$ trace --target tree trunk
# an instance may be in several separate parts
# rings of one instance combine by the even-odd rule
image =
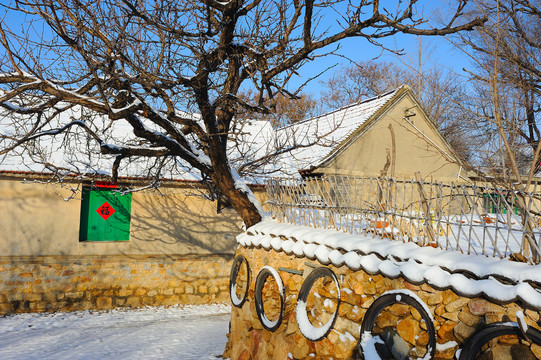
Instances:
[[[216,152],[209,154],[210,156],[214,171],[210,176],[212,180],[216,185],[223,196],[225,196],[244,222],[247,228],[261,221],[263,215],[261,207],[254,195],[245,183],[239,177],[237,180],[232,173],[228,160],[223,153]],[[245,189],[242,188],[244,185]]]
[[[251,226],[256,224],[262,220],[262,216],[259,212],[255,204],[251,202],[247,194],[239,189],[234,188],[226,194],[224,191],[224,193],[231,204],[235,209],[244,222],[247,228]]]

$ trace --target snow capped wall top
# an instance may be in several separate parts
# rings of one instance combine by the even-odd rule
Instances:
[[[273,220],[266,220],[249,228],[246,232],[237,237],[237,242],[243,246],[261,247],[318,260],[321,264],[331,264],[338,267],[345,266],[353,270],[362,269],[369,273],[381,273],[392,278],[401,276],[413,283],[425,282],[436,288],[452,288],[460,294],[471,297],[484,296],[495,301],[510,302],[519,299],[533,308],[541,309],[541,294],[538,290],[541,284],[541,265],[530,265],[507,260],[462,254],[456,251],[447,251],[430,247],[420,247],[413,243],[403,243],[367,236],[351,235],[328,229],[317,229],[309,227],[279,223]]]

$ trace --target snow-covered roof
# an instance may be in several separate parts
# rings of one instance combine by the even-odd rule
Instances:
[[[102,154],[99,145],[94,140],[90,139],[84,130],[77,126],[72,126],[68,131],[57,135],[43,136],[12,150],[6,154],[0,156],[0,172],[47,173],[53,173],[58,170],[62,173],[69,174],[110,176],[115,156]],[[93,130],[103,132],[102,138],[112,146],[120,144],[134,148],[141,147],[141,139],[134,134],[132,126],[123,119],[112,121],[107,117],[101,116],[79,107],[73,107],[59,114],[42,132],[46,132],[61,127],[74,120],[84,122]],[[156,159],[140,157],[123,162],[118,175],[124,177],[153,178],[152,169],[157,168]],[[0,134],[20,138],[30,131],[35,122],[26,120],[18,115],[0,115]],[[193,180],[200,180],[199,174],[177,162],[170,160],[163,166],[164,170],[160,174],[160,179]],[[142,120],[148,128],[157,131],[156,126],[142,118]],[[10,116],[10,121],[2,121],[2,117]],[[5,142],[0,144],[0,148],[9,144]],[[91,116],[93,121],[88,121]]]
[[[270,122],[265,120],[245,120],[237,122],[233,128],[228,150],[233,167],[245,174],[245,180],[254,183],[260,183],[270,176],[298,176],[298,171],[319,164],[329,156],[353,133],[394,97],[400,89],[350,105],[329,113],[277,129],[273,128]],[[95,142],[89,141],[83,130],[72,126],[69,137],[64,134],[37,139],[32,145],[36,151],[21,148],[0,157],[0,172],[50,172],[52,168],[43,164],[52,164],[79,174],[110,175],[115,157],[111,155],[101,155],[99,146]],[[64,125],[71,120],[94,116],[93,122],[87,122],[99,129],[105,129],[107,142],[138,147],[141,139],[134,135],[133,130],[127,121],[121,119],[112,121],[105,117],[93,114],[87,110],[75,107],[60,114],[55,122],[50,125],[51,129]],[[156,168],[155,159],[142,158],[123,162],[118,176],[127,177],[153,177],[149,170]],[[161,179],[182,180],[199,180],[200,176],[198,172],[188,168],[181,162],[170,160],[159,175]],[[2,122],[0,116],[0,133],[20,137],[29,131],[32,125],[32,121],[19,121],[15,127],[12,121]],[[242,171],[247,164],[258,169],[254,171]],[[156,128],[153,124],[145,122],[149,129]]]
[[[398,92],[400,88],[382,95],[364,100],[358,103],[347,106],[329,113],[284,127],[278,130],[278,137],[289,146],[298,148],[292,151],[288,159],[284,159],[285,165],[289,167],[289,171],[306,169],[318,166],[335,152],[347,139],[379,110],[385,106]],[[302,146],[316,142],[315,145],[304,147]]]
[[[265,159],[270,155],[276,152],[278,148],[276,132],[270,121],[264,120],[246,120],[237,122],[233,125],[231,140],[228,145],[228,155],[232,165],[236,169],[245,174],[245,167],[257,167],[257,172],[252,175],[245,175],[245,180],[254,183],[262,182],[266,176],[274,176],[278,168],[272,159]],[[247,171],[251,174],[253,172]]]

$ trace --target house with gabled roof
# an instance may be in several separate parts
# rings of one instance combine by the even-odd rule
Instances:
[[[62,186],[49,182],[46,175],[27,161],[20,162],[19,158],[3,157],[0,162],[0,259],[0,314],[21,311],[44,311],[204,302],[226,300],[229,268],[236,244],[234,239],[241,229],[240,219],[230,209],[216,213],[217,203],[208,198],[205,187],[191,174],[178,178],[172,170],[161,181],[161,188],[134,193],[128,202],[119,201],[116,190],[95,182],[96,178],[82,176],[64,177]],[[463,164],[422,109],[409,87],[405,86],[375,98],[368,99],[323,115],[277,129],[264,120],[245,121],[233,129],[238,140],[230,147],[230,156],[235,167],[245,164],[260,168],[246,178],[262,202],[267,198],[261,185],[267,176],[319,176],[336,174],[362,176],[387,176],[411,178],[418,171],[426,178],[460,180],[464,175]],[[121,215],[118,239],[100,237],[89,240],[90,228],[103,221],[110,222]],[[137,171],[146,167],[136,162],[130,172],[119,176],[119,184],[144,184]],[[71,201],[63,201],[73,195],[73,188],[82,188],[84,194]],[[87,161],[76,156],[75,163],[89,166]],[[99,167],[99,161],[91,164],[93,168]],[[123,131],[120,135],[129,137],[129,132]]]
[[[400,178],[413,178],[418,171],[424,179],[460,181],[468,177],[463,162],[427,115],[411,90],[407,85],[385,94],[347,106],[322,116],[290,125],[279,130],[281,136],[302,144],[316,141],[319,137],[323,138],[316,145],[295,150],[288,156],[290,166],[298,171],[304,176],[330,175],[334,174],[358,176],[386,176]]]

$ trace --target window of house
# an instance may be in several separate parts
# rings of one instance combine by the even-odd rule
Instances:
[[[499,214],[507,214],[508,209],[512,209],[512,213],[518,214],[518,209],[516,205],[516,199],[514,199],[510,196],[508,194],[496,192],[492,192],[488,193],[483,193],[483,206],[486,213]]]
[[[97,187],[83,186],[79,239],[81,241],[128,241],[130,233],[131,209],[131,205],[132,193],[121,193],[113,185],[102,185]]]

